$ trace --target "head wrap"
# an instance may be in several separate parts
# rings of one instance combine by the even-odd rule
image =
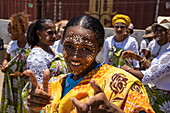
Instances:
[[[112,25],[114,26],[116,23],[121,22],[125,24],[127,26],[129,26],[131,22],[131,19],[127,16],[122,14],[119,14],[115,15],[112,19]]]

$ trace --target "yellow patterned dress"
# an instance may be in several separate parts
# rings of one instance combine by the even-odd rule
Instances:
[[[103,64],[103,65],[95,69],[87,74],[85,78],[81,81],[72,89],[62,98],[61,99],[62,93],[62,85],[67,75],[62,75],[55,77],[51,78],[51,81],[49,89],[49,94],[53,96],[54,100],[53,99],[52,104],[47,105],[41,112],[42,113],[75,113],[77,112],[70,99],[71,97],[75,97],[76,98],[82,102],[85,102],[90,96],[94,96],[94,91],[90,85],[89,83],[91,79],[94,79],[96,83],[100,85],[100,86],[104,91],[108,99],[114,104],[120,107],[124,112],[129,113],[139,113],[140,111],[144,111],[147,113],[154,113],[153,109],[152,108],[149,103],[145,88],[139,80],[127,72],[118,68],[112,66],[107,64]]]

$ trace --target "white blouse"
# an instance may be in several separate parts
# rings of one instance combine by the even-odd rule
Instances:
[[[50,67],[50,64],[53,59],[54,59],[54,55],[45,51],[41,48],[33,48],[27,59],[27,68],[31,70],[32,70],[36,77],[39,84],[41,84],[42,83],[44,70]]]
[[[114,38],[114,36],[109,36],[111,37],[107,37],[104,42],[104,63],[109,63],[109,59],[108,61],[109,57],[108,53],[112,48],[112,46],[117,46],[115,47],[120,48],[124,50],[131,50],[136,53],[139,54],[138,49],[138,44],[135,38],[130,36],[127,37],[124,41],[120,42],[116,42]],[[135,68],[139,68],[140,66],[139,67],[139,62],[137,60],[133,60],[133,65]]]
[[[150,59],[152,59],[166,51],[169,46],[169,43],[164,44],[166,45],[160,46],[157,42],[157,40],[152,40],[149,44],[147,50],[150,51],[151,56]]]
[[[142,80],[143,84],[153,83],[156,87],[163,90],[167,90],[170,91],[170,48],[169,50],[165,52],[161,55],[160,55],[152,60],[151,65],[148,69],[140,71],[142,72],[144,76]]]

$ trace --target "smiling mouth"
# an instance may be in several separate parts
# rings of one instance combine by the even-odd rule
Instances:
[[[77,66],[81,64],[76,62],[71,62],[72,65]]]

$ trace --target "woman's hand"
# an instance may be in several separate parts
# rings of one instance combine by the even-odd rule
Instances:
[[[105,94],[98,84],[96,84],[94,80],[91,80],[90,82],[91,86],[94,90],[95,96],[89,98],[85,103],[81,103],[80,101],[75,98],[71,98],[72,101],[75,106],[76,106],[78,113],[93,113],[91,112],[100,113],[124,113],[120,108],[113,104],[107,99]]]
[[[141,55],[139,55],[134,52],[130,50],[127,50],[123,52],[121,56],[123,58],[128,58],[138,60],[138,57]]]
[[[35,112],[39,113],[42,108],[46,106],[46,105],[51,103],[50,100],[51,102],[52,98],[47,92],[48,92],[48,83],[50,75],[50,74],[49,70],[45,70],[44,73],[43,78],[43,82],[40,86],[38,83],[36,78],[34,74],[31,70],[27,70],[23,72],[23,75],[26,76],[30,77],[30,81],[32,84],[32,89],[30,90],[27,98],[28,102],[28,107],[29,107],[31,111],[30,113],[37,113]]]
[[[1,67],[0,65],[0,69],[4,74],[6,71],[6,67],[8,63],[9,62],[5,59],[2,63]]]

